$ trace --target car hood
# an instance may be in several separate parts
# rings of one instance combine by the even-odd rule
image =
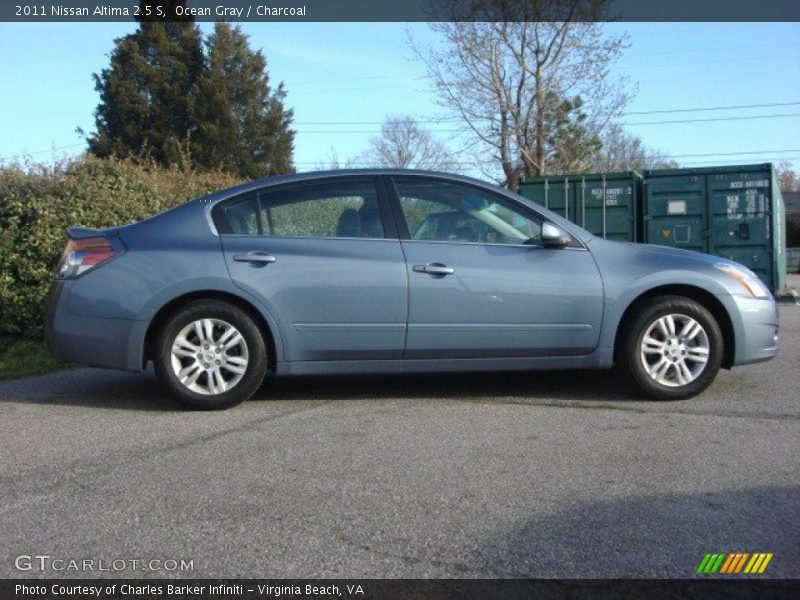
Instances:
[[[721,257],[672,247],[605,240],[601,238],[594,238],[585,244],[593,255],[606,282],[616,281],[618,285],[625,286],[639,285],[652,287],[658,285],[693,285],[715,293],[740,294],[745,291],[743,287],[735,278],[725,274],[716,267],[722,264],[734,265],[752,274],[746,267],[734,261]]]
[[[686,249],[657,245],[605,240],[596,236],[586,242],[589,248],[607,246],[612,245],[618,251],[622,250],[631,257],[636,255],[653,259],[661,256],[667,261],[674,264],[674,261],[684,262],[688,266],[698,266],[698,262],[705,266],[712,266],[720,262],[734,262],[720,257]]]
[[[660,255],[677,258],[681,258],[689,260],[694,260],[714,264],[720,261],[720,257],[715,256],[695,251],[672,247],[649,244],[639,244],[628,242],[624,243],[635,251],[651,254],[655,254]]]

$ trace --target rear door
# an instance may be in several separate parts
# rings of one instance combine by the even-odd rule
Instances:
[[[401,358],[404,348],[407,305],[407,280],[402,250],[382,194],[380,179],[369,176],[331,178],[269,187],[228,200],[216,206],[213,212],[229,271],[236,285],[260,298],[280,327],[286,361],[299,361]]]
[[[599,271],[590,253],[577,243],[572,247],[553,249],[541,246],[541,217],[507,198],[466,184],[413,176],[393,177],[395,194],[393,198],[406,258],[409,282],[409,313],[405,358],[436,358],[570,356],[590,353],[597,345],[603,311],[603,289]]]

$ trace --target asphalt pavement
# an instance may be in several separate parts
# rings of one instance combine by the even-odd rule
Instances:
[[[764,576],[800,578],[800,306],[783,305],[781,311],[781,347],[777,360],[724,372],[701,398],[669,403],[643,401],[612,372],[580,372],[303,378],[271,381],[250,401],[230,411],[211,413],[184,412],[161,391],[153,375],[78,369],[0,383],[0,577],[562,577],[691,577],[706,552],[774,552]],[[92,560],[95,570],[73,570],[68,560]],[[192,570],[167,571],[170,560],[191,561]]]

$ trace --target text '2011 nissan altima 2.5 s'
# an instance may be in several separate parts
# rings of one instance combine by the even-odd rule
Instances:
[[[151,360],[159,379],[176,398],[190,407],[211,409],[229,407],[254,395],[268,372],[274,375],[618,368],[626,372],[644,395],[659,399],[683,399],[704,391],[721,368],[767,360],[777,353],[778,315],[770,291],[745,267],[717,257],[675,249],[602,240],[517,194],[476,180],[447,174],[394,170],[359,170],[292,175],[257,181],[194,200],[138,223],[104,230],[73,228],[52,289],[47,321],[47,340],[55,356],[67,362],[142,372]]]

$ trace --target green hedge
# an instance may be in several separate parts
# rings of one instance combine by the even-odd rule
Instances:
[[[110,227],[136,221],[200,195],[234,185],[238,181],[234,176],[220,172],[195,172],[187,168],[175,167],[167,169],[143,161],[107,159],[86,156],[54,165],[18,164],[0,165],[0,335],[38,337],[42,335],[44,306],[55,267],[66,243],[65,227],[76,225],[92,227]]]

